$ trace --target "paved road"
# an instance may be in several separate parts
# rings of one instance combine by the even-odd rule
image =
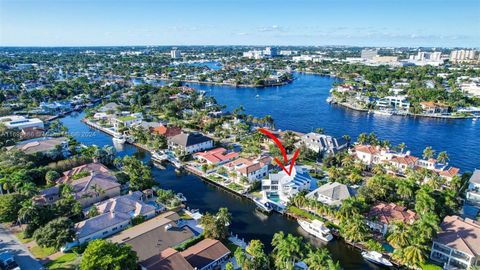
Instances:
[[[15,255],[15,259],[18,264],[22,270],[38,270],[42,268],[42,265],[36,260],[25,246],[21,244],[15,236],[8,230],[1,225],[0,226],[0,252],[9,251]]]

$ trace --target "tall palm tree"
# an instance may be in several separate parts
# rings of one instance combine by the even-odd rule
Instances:
[[[308,265],[308,269],[315,270],[324,270],[327,266],[330,259],[330,256],[328,250],[324,248],[318,248],[320,249],[311,250],[307,255],[307,256],[304,261]]]
[[[400,150],[402,154],[405,148],[406,148],[406,144],[402,142],[402,143],[399,144],[398,147]]]
[[[354,242],[359,242],[364,240],[367,236],[369,232],[369,230],[367,226],[363,217],[359,214],[353,214],[350,219],[348,219],[344,220],[341,224],[341,228],[342,234],[347,240]]]
[[[439,153],[437,157],[437,160],[443,164],[447,164],[447,163],[449,159],[449,157],[446,151],[443,151]]]
[[[424,159],[428,159],[433,158],[435,152],[432,148],[432,147],[429,146],[425,148],[423,152],[423,157]]]
[[[409,243],[409,241],[412,236],[410,233],[411,232],[408,226],[404,223],[400,221],[395,223],[391,230],[390,234],[387,236],[387,240],[393,247],[397,248],[401,248],[406,247]]]

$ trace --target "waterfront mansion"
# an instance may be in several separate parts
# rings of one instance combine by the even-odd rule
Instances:
[[[213,148],[213,140],[210,138],[199,133],[181,133],[172,137],[168,138],[168,148],[173,151],[177,150],[182,155],[187,155],[207,150]]]
[[[315,183],[314,179],[309,175],[308,170],[302,167],[298,166],[294,166],[292,169],[291,175],[289,175],[283,170],[277,173],[273,173],[269,175],[268,179],[262,179],[262,191],[264,198],[269,200],[269,201],[278,205],[283,206],[287,205],[291,198],[301,191],[309,191],[313,183]]]

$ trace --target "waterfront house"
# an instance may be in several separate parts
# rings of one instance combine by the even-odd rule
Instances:
[[[372,230],[380,232],[384,235],[388,232],[389,227],[390,227],[396,222],[402,222],[408,224],[413,224],[417,217],[416,213],[410,210],[403,206],[398,205],[394,203],[389,203],[379,202],[372,207],[369,212],[367,216],[368,216],[367,224]]]
[[[228,260],[231,253],[229,249],[219,241],[214,239],[205,239],[181,252],[171,248],[167,248],[158,255],[151,258],[139,264],[143,270],[191,270],[195,269],[199,270],[222,269]]]
[[[91,162],[93,163],[89,163],[75,167],[67,171],[63,172],[63,176],[55,180],[57,184],[69,183],[73,181],[78,178],[78,176],[83,174],[88,175],[92,172],[99,174],[100,173],[108,174],[112,174],[112,172],[104,165],[100,163],[96,162]]]
[[[210,150],[193,154],[193,157],[196,159],[201,163],[205,163],[210,165],[220,165],[230,161],[238,157],[238,153],[236,152],[229,152],[224,148],[216,148],[211,150]]]
[[[56,101],[52,102],[42,102],[40,103],[40,107],[44,112],[51,113],[58,113],[68,111],[72,109],[72,105],[71,102],[67,101]]]
[[[460,174],[460,169],[455,167],[450,167],[447,169],[443,169],[438,172],[439,176],[447,180],[448,181],[450,181],[454,178],[452,177],[459,176]]]
[[[166,249],[176,247],[188,240],[193,238],[196,234],[189,226],[184,225],[182,220],[178,214],[172,211],[168,211],[142,223],[125,230],[120,233],[109,238],[110,242],[129,245],[137,254],[139,264],[147,266],[145,269],[158,269],[156,268],[149,268],[158,257],[159,254]]]
[[[192,154],[198,152],[207,150],[213,147],[213,140],[210,138],[199,133],[182,133],[168,138],[168,148],[173,151],[178,151],[182,155],[187,155]]]
[[[277,173],[269,174],[268,179],[262,179],[262,191],[264,198],[274,203],[279,204],[284,206],[287,205],[291,197],[295,196],[298,193],[304,191],[308,191],[311,189],[311,185],[314,180],[309,174],[307,169],[299,166],[294,166],[290,175],[289,175],[283,170]]]
[[[239,180],[243,177],[247,178],[250,184],[260,180],[267,176],[272,159],[267,156],[260,156],[254,159],[246,158],[241,157],[226,164],[224,166],[230,174],[235,174],[235,179]]]
[[[343,138],[336,138],[327,135],[311,132],[301,136],[300,141],[296,143],[296,146],[299,147],[303,144],[309,149],[319,154],[319,158],[329,154],[334,155],[342,150],[347,149],[348,145],[348,141]]]
[[[446,216],[440,226],[441,230],[433,240],[430,257],[433,260],[444,264],[444,269],[468,269],[474,266],[480,266],[480,223],[476,221],[467,218],[463,219],[457,216]]]
[[[121,127],[130,128],[141,123],[143,121],[143,117],[141,113],[131,113],[131,114],[119,116],[114,116],[116,117],[111,118],[111,120],[114,130],[118,131]]]
[[[443,114],[448,113],[449,109],[449,107],[448,106],[443,104],[437,103],[430,101],[426,101],[424,102],[420,102],[420,105],[422,109],[425,114]]]
[[[37,118],[26,118],[23,116],[16,115],[12,115],[8,116],[0,117],[0,123],[1,123],[8,129],[21,129],[33,127],[42,128],[43,130],[44,126],[44,125],[43,121]]]
[[[54,138],[46,137],[41,137],[43,138],[38,138],[20,142],[13,146],[7,147],[7,150],[15,149],[23,152],[26,154],[41,154],[47,157],[52,158],[56,158],[60,156],[68,156],[68,139],[64,137],[58,137]]]
[[[159,126],[154,128],[153,131],[154,133],[165,136],[167,138],[168,138],[181,134],[182,132],[181,128],[172,126],[168,127],[165,125],[161,125]]]
[[[92,170],[87,172],[87,174],[80,174],[80,178],[73,180],[76,177],[69,178],[62,184],[69,184],[72,188],[74,198],[79,202],[82,207],[86,207],[109,198],[115,197],[120,195],[120,185],[117,181],[116,177],[109,173],[102,172]],[[39,195],[34,197],[34,202],[41,204],[50,204],[55,202],[60,199],[61,193],[61,188],[60,184],[40,191]]]
[[[157,211],[155,207],[144,202],[146,195],[140,191],[136,191],[125,195],[111,198],[93,205],[97,210],[99,214],[96,216],[77,223],[74,225],[75,235],[75,241],[67,244],[66,248],[68,249],[74,246],[82,244],[95,239],[102,239],[126,229],[131,223],[132,219],[140,216],[145,219],[149,219],[154,217]]]
[[[306,197],[312,199],[316,200],[333,207],[339,207],[343,201],[354,196],[356,192],[354,189],[346,185],[336,182],[332,182],[325,184],[307,194]]]
[[[475,169],[474,173],[472,175],[469,180],[467,192],[466,190],[466,197],[467,201],[475,205],[476,205],[480,206],[480,171],[479,169]]]
[[[394,157],[394,153],[388,148],[378,146],[366,145],[356,145],[349,153],[352,154],[358,159],[362,161],[365,165],[371,166],[375,164],[380,164],[392,159]]]
[[[408,112],[408,111],[410,107],[410,103],[405,95],[397,95],[393,96],[387,96],[376,100],[376,105],[378,109],[385,110],[393,109],[399,111],[403,111]]]
[[[419,159],[417,157],[409,155],[406,155],[402,156],[395,156],[390,160],[388,162],[394,169],[398,174],[404,175],[408,169],[414,169]]]

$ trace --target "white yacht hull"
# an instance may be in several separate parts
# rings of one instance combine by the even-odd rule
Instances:
[[[313,228],[311,223],[303,220],[298,220],[298,222],[301,228],[310,234],[324,241],[328,242],[332,240],[333,238],[329,231],[321,232]]]

